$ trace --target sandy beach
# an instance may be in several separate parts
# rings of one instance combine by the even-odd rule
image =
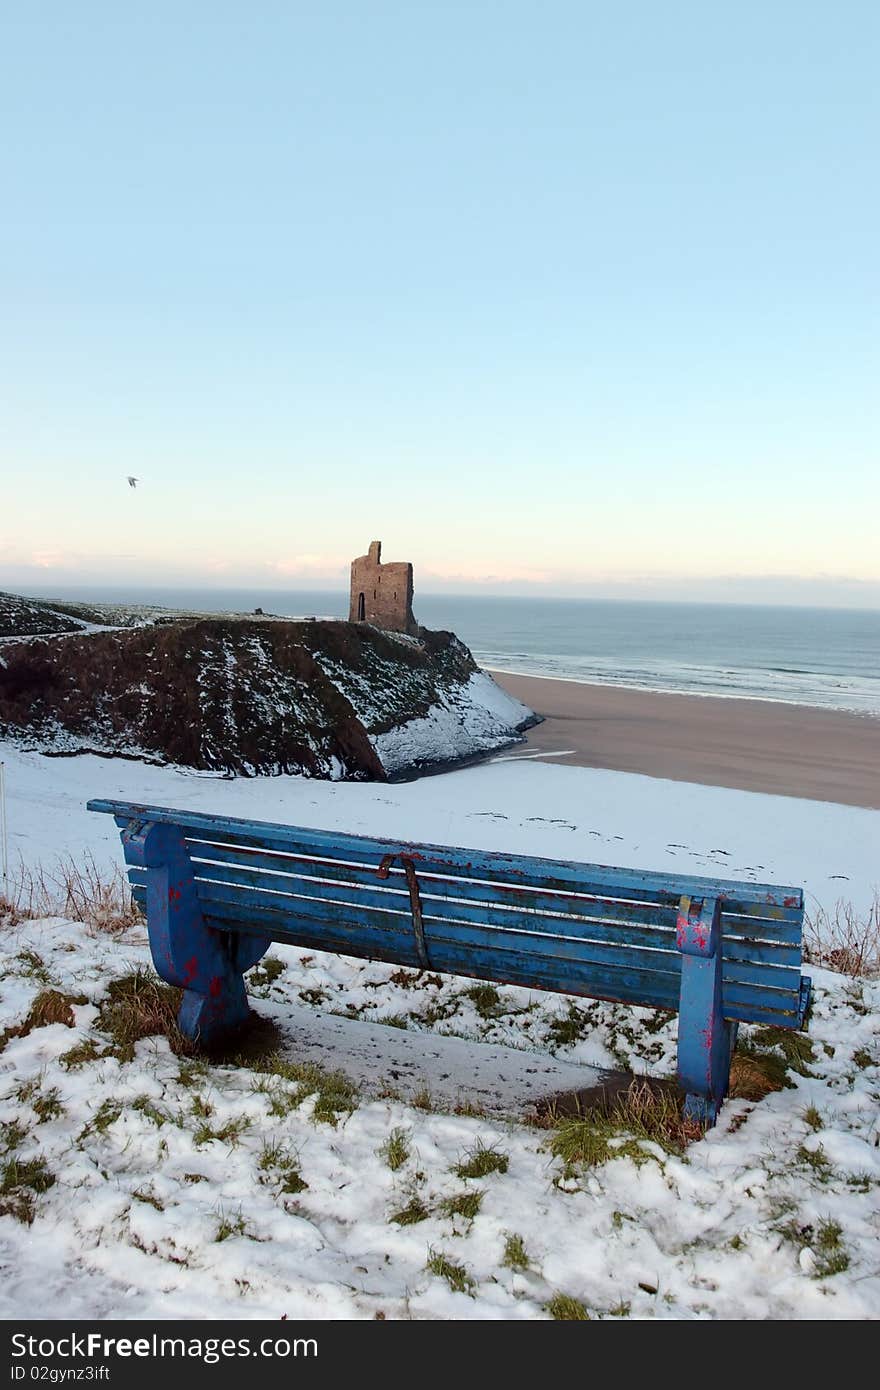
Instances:
[[[497,683],[546,718],[528,733],[524,755],[538,755],[559,763],[639,773],[655,777],[880,809],[880,718],[767,701],[661,693],[495,672]]]

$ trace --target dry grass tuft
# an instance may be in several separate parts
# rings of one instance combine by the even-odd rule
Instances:
[[[6,1027],[0,1035],[0,1052],[4,1049],[9,1041],[15,1038],[27,1036],[33,1029],[59,1023],[72,1027],[76,1026],[73,1005],[87,1003],[85,996],[69,996],[55,989],[47,988],[39,992],[35,998],[28,1013],[22,1023]]]
[[[32,1004],[23,1028],[24,1033],[32,1029],[59,1023],[71,1027],[75,1027],[75,1018],[72,1005],[86,1002],[83,997],[68,996],[55,989],[44,989],[37,995]]]
[[[832,915],[821,908],[806,916],[804,934],[804,955],[806,960],[829,969],[855,977],[875,977],[880,975],[880,892],[876,892],[871,906],[864,917],[859,917],[852,904],[843,900],[838,900]]]
[[[781,1076],[776,1063],[777,1059],[754,1052],[737,1049],[733,1055],[731,1063],[729,1096],[733,1099],[742,1099],[752,1101],[760,1101],[770,1094],[783,1089],[785,1085],[783,1065]]]
[[[119,934],[143,920],[140,912],[133,900],[125,873],[118,865],[111,870],[99,866],[91,853],[86,851],[77,859],[70,855],[58,858],[51,869],[41,866],[33,870],[22,863],[12,874],[7,897],[0,900],[0,916],[10,925],[18,925],[24,920],[45,917],[59,917],[83,923],[92,931]]]
[[[703,1129],[698,1123],[684,1118],[682,1097],[671,1087],[654,1085],[646,1078],[635,1078],[627,1089],[610,1098],[603,1097],[587,1109],[574,1114],[548,1111],[544,1123],[557,1129],[549,1148],[568,1165],[577,1164],[596,1166],[614,1157],[627,1156],[640,1163],[650,1156],[641,1145],[646,1141],[657,1145],[667,1153],[681,1155],[689,1144],[703,1137]]]
[[[140,968],[125,977],[112,981],[100,1010],[97,1026],[112,1037],[118,1054],[124,1061],[133,1058],[135,1043],[143,1038],[160,1035],[167,1038],[173,1052],[180,1057],[194,1054],[195,1044],[183,1035],[177,1024],[177,1014],[181,999],[181,990],[162,982],[146,969]]]

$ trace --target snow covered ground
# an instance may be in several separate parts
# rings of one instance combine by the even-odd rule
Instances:
[[[0,1205],[32,1204],[33,1224],[0,1214],[0,1316],[119,1317],[323,1317],[542,1318],[558,1294],[578,1300],[591,1315],[675,1318],[880,1317],[880,984],[812,968],[815,998],[807,1054],[786,1088],[759,1101],[728,1100],[717,1127],[679,1156],[648,1142],[594,1165],[567,1166],[550,1152],[551,1133],[522,1119],[535,1094],[575,1085],[587,1067],[623,1066],[662,1077],[674,1068],[675,1020],[633,1009],[510,988],[482,996],[471,983],[279,947],[250,981],[256,1008],[282,1029],[284,1057],[341,1068],[353,1083],[328,1109],[320,1089],[257,1073],[250,1065],[191,1066],[158,1037],[137,1042],[130,1058],[116,1048],[98,1016],[110,982],[149,960],[141,926],[115,938],[57,918],[1,927],[0,1029],[19,1026],[39,993],[51,987],[75,999],[70,1018],[9,1037],[0,1055],[0,1138],[6,1149]],[[839,897],[866,911],[880,876],[880,812],[512,759],[402,785],[326,783],[287,777],[235,781],[95,757],[50,759],[4,747],[12,869],[90,850],[100,865],[120,864],[119,838],[109,818],[84,812],[88,796],[117,797],[388,836],[805,885],[808,903],[831,910]],[[466,1176],[480,1147],[500,1154],[492,1171]]]
[[[384,733],[372,736],[371,740],[384,769],[390,775],[414,766],[464,759],[502,746],[511,740],[517,728],[533,718],[533,711],[500,687],[487,672],[476,671],[466,685],[449,688],[423,717],[415,718]],[[346,691],[360,716],[364,718],[354,698]]]

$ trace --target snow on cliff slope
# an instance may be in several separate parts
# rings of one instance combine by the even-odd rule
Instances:
[[[426,714],[412,719],[372,738],[373,745],[386,772],[392,775],[408,768],[459,760],[496,749],[511,741],[517,730],[533,719],[532,711],[498,686],[488,673],[477,671],[472,674],[467,684],[448,689]]]
[[[236,774],[299,773],[315,777],[380,779],[428,764],[451,762],[517,741],[520,729],[535,720],[532,712],[498,688],[489,676],[479,672],[467,648],[450,633],[423,631],[419,640],[386,633],[368,625],[332,621],[211,618],[3,642],[0,658],[0,735],[25,747],[67,754],[91,751]]]

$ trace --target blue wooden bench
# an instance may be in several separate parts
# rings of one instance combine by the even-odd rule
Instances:
[[[803,1024],[811,982],[800,974],[804,895],[799,888],[735,882],[395,841],[105,800],[92,800],[88,809],[113,814],[120,829],[133,895],[146,913],[153,961],[160,977],[184,990],[178,1023],[187,1036],[207,1044],[246,1021],[249,1011],[243,977],[274,941],[479,979],[678,1011],[678,1077],[690,1116],[712,1124],[727,1090],[738,1021],[795,1029]]]

